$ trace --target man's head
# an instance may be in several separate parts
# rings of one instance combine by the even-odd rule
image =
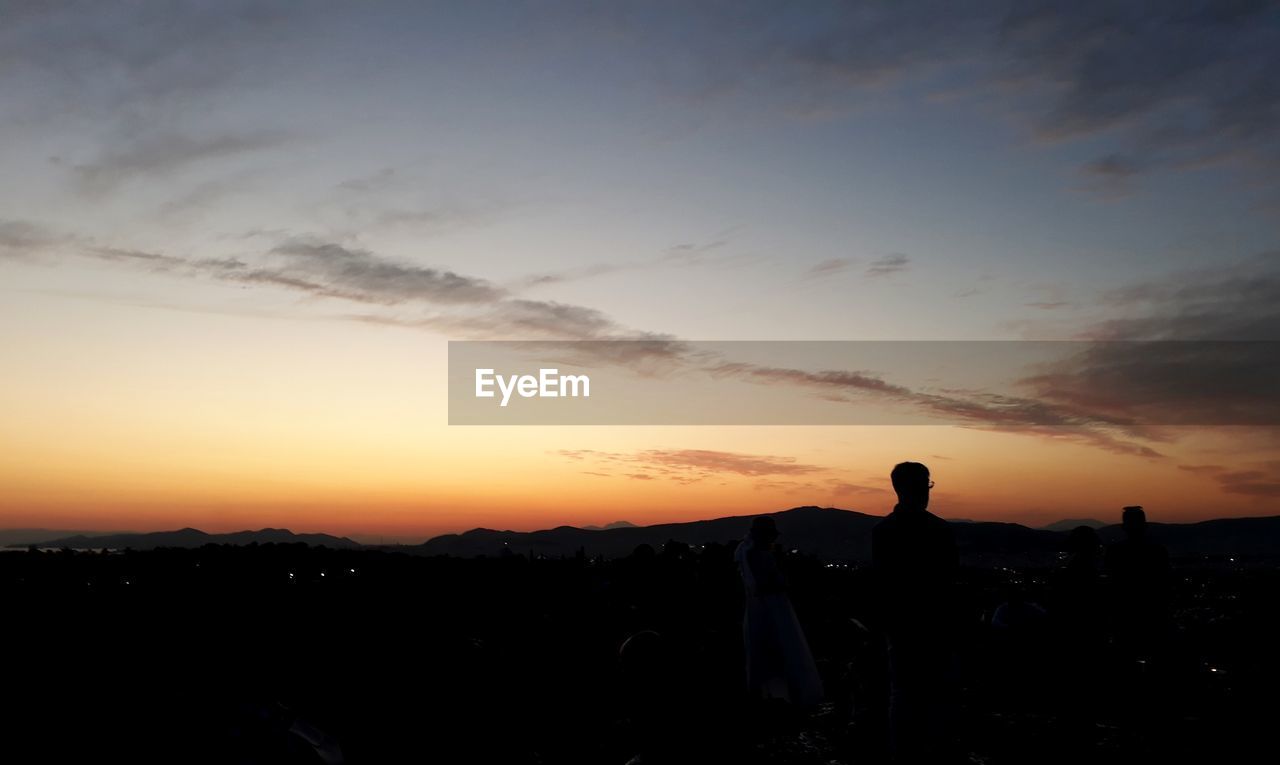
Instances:
[[[902,462],[895,466],[891,472],[891,481],[899,501],[899,506],[924,509],[928,506],[930,490],[933,486],[928,468],[923,464],[916,462]]]
[[[1137,538],[1142,536],[1146,529],[1146,518],[1144,510],[1141,506],[1128,506],[1123,509],[1122,518],[1122,526],[1127,535],[1132,538]]]

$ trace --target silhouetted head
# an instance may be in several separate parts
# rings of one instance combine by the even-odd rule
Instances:
[[[625,692],[629,695],[631,703],[643,708],[653,702],[653,695],[666,684],[671,668],[668,647],[659,633],[651,630],[644,630],[629,637],[620,647],[619,656]]]
[[[903,462],[896,465],[891,472],[891,481],[894,489],[897,494],[900,506],[912,508],[924,509],[928,507],[930,490],[933,486],[928,468],[924,464],[916,462]]]
[[[775,520],[770,516],[758,516],[753,519],[750,531],[750,537],[757,543],[763,545],[770,545],[777,539],[778,533]]]
[[[643,561],[653,561],[656,557],[656,552],[652,546],[646,543],[641,543],[635,547],[630,556],[632,560]]]
[[[1122,526],[1127,535],[1131,538],[1139,538],[1145,533],[1146,527],[1146,518],[1144,510],[1141,506],[1128,506],[1123,509],[1122,518]]]
[[[620,647],[619,656],[625,670],[642,675],[650,672],[665,661],[666,648],[660,634],[652,630],[643,630],[628,637]]]
[[[1102,546],[1102,541],[1097,531],[1093,527],[1081,525],[1071,529],[1068,540],[1068,548],[1071,553],[1078,556],[1097,556]]]

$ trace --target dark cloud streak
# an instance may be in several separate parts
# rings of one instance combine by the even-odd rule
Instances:
[[[866,275],[870,277],[883,277],[904,271],[909,269],[910,259],[906,254],[894,253],[877,259],[870,264],[866,270]]]

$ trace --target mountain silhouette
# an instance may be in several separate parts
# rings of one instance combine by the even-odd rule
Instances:
[[[44,540],[48,540],[60,536],[80,536],[91,537],[127,533],[119,531],[102,531],[35,528],[26,528],[24,529],[6,529],[0,530],[0,547],[9,547],[26,546],[34,543],[39,544]]]
[[[1218,555],[1269,556],[1280,555],[1280,516],[1217,519],[1185,524],[1161,523],[1148,523],[1148,535],[1165,545],[1172,555]],[[1110,525],[1098,530],[1105,543],[1117,541],[1125,535],[1120,525]]]
[[[1045,530],[1054,531],[1064,531],[1068,532],[1075,528],[1082,526],[1098,529],[1105,527],[1110,524],[1091,518],[1084,518],[1082,519],[1065,519],[1040,527]]]
[[[670,539],[692,545],[732,543],[744,537],[754,515],[725,517],[711,520],[595,530],[564,526],[542,531],[523,532],[482,529],[436,537],[419,546],[419,553],[467,557],[513,554],[554,557],[574,555],[579,549],[589,556],[623,557],[644,543],[658,549]],[[842,509],[804,506],[772,514],[776,521],[782,545],[832,562],[864,562],[870,559],[871,531],[882,517]],[[967,563],[975,565],[1015,561],[1035,562],[1052,560],[1061,547],[1062,535],[1010,523],[954,522],[958,546]]]
[[[477,529],[460,534],[443,535],[429,540],[421,546],[420,551],[429,554],[444,554],[467,557],[502,554],[506,551],[524,555],[573,555],[580,549],[592,556],[618,557],[628,555],[639,545],[646,544],[659,548],[670,539],[696,546],[742,539],[754,516],[734,516],[710,520],[593,530],[567,526],[542,531],[524,532]],[[802,507],[774,514],[784,545],[802,544],[805,550],[834,560],[849,556],[849,550],[870,553],[870,530],[880,519],[875,516],[832,508]]]
[[[755,514],[689,522],[605,529],[589,529],[566,526],[531,532],[480,529],[435,537],[411,550],[420,554],[468,557],[514,554],[552,557],[573,556],[580,550],[588,556],[623,557],[643,544],[659,549],[670,540],[693,545],[732,544],[743,538]],[[864,563],[869,561],[871,530],[882,517],[843,509],[807,506],[774,513],[782,546],[834,562]],[[962,562],[975,566],[1042,566],[1054,564],[1066,547],[1067,531],[1029,528],[1021,524],[951,520]],[[1280,516],[1257,518],[1223,519],[1190,524],[1150,524],[1152,538],[1166,544],[1174,555],[1280,555]],[[1118,524],[1101,528],[1100,533],[1108,543],[1123,536]],[[1071,520],[1068,529],[1083,524]]]
[[[658,549],[671,540],[691,545],[736,544],[748,529],[755,514],[696,521],[642,526],[617,521],[602,528],[565,526],[530,532],[477,528],[463,533],[438,536],[416,546],[388,546],[384,548],[416,554],[467,557],[508,555],[570,557],[578,553],[613,558],[630,555],[640,544]],[[828,507],[804,506],[774,513],[783,546],[833,562],[866,563],[870,558],[870,534],[882,516]],[[1087,521],[1068,519],[1052,525],[1066,530],[1035,529],[1014,523],[950,520],[964,564],[974,566],[1051,565],[1065,548],[1068,530]],[[146,533],[85,533],[40,541],[10,542],[9,547],[152,549],[160,547],[196,548],[208,544],[298,543],[335,548],[360,548],[360,544],[348,538],[322,534],[296,534],[284,528],[217,534],[186,528],[180,530]],[[1150,534],[1176,556],[1203,555],[1234,556],[1280,556],[1280,516],[1218,519],[1188,524],[1150,523]],[[1117,541],[1124,535],[1120,525],[1105,525],[1098,530],[1105,543]]]
[[[248,530],[230,533],[212,534],[193,528],[184,528],[179,530],[144,533],[129,533],[98,535],[78,535],[29,543],[33,546],[47,548],[96,549],[101,548],[146,550],[164,547],[185,548],[201,547],[206,544],[222,544],[239,545],[277,543],[303,543],[314,546],[324,546],[336,548],[357,548],[362,546],[348,538],[322,534],[296,534],[286,529],[267,528],[256,531]]]

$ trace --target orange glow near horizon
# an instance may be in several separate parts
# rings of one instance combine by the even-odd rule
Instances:
[[[439,426],[423,432],[423,444],[405,452],[334,447],[284,451],[249,435],[256,448],[225,452],[218,463],[206,462],[208,444],[172,442],[161,456],[123,448],[96,455],[83,447],[54,453],[36,448],[6,459],[0,477],[8,488],[0,516],[3,526],[146,531],[191,526],[214,532],[271,526],[372,538],[412,539],[480,527],[521,530],[627,521],[642,525],[776,511],[799,505],[824,505],[883,515],[893,506],[886,473],[895,460],[911,457],[929,464],[938,483],[932,509],[945,517],[1041,524],[1069,517],[1112,518],[1124,504],[1144,503],[1155,520],[1184,521],[1222,515],[1249,515],[1267,511],[1243,497],[1228,505],[1216,487],[1197,475],[1154,461],[1116,457],[1083,447],[1015,434],[996,434],[950,428],[707,428],[614,430],[600,429],[478,429],[461,433]],[[787,457],[812,472],[764,476],[687,469],[647,478],[642,454],[672,442],[712,452]],[[586,453],[572,458],[560,453],[569,449]],[[429,436],[451,448],[432,448]]]
[[[4,448],[0,461],[0,527],[146,531],[191,526],[214,532],[273,526],[374,538],[416,539],[483,526],[519,530],[625,521],[646,524],[775,511],[801,505],[825,505],[883,515],[893,505],[886,474],[894,463],[911,458],[929,464],[938,483],[933,508],[944,517],[1041,523],[1075,517],[1113,518],[1128,503],[1148,506],[1153,520],[1183,521],[1274,512],[1269,504],[1248,496],[1227,494],[1205,474],[1181,469],[1176,453],[1157,459],[1114,454],[1071,440],[947,427],[448,427],[445,413],[444,342],[404,330],[335,323],[275,320],[115,308],[89,315],[74,301],[63,311],[29,310],[26,322],[41,329],[39,344],[12,325],[0,328],[0,340],[24,359],[4,380]],[[738,466],[732,455],[767,458]]]

